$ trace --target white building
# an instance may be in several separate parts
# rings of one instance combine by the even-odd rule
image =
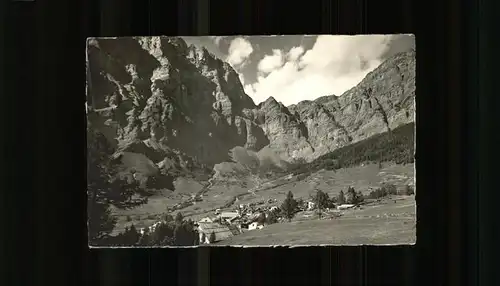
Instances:
[[[251,223],[248,227],[249,230],[262,229],[263,227],[263,225],[257,222],[252,222],[254,223]]]
[[[221,225],[217,223],[199,223],[198,229],[199,235],[199,239],[201,244],[210,244],[210,237],[213,232],[215,236],[215,242],[223,240],[233,236],[240,231],[230,229],[228,226]]]
[[[309,200],[307,209],[310,210],[314,209],[315,205],[315,203],[310,201]]]
[[[340,205],[336,208],[340,210],[341,210],[353,208],[356,205],[352,204],[343,204],[341,205]]]
[[[213,219],[209,217],[204,217],[206,218],[202,218],[199,222],[200,223],[212,223],[213,221]]]
[[[220,218],[228,222],[231,222],[235,220],[235,219],[240,217],[239,212],[223,212],[219,214]]]

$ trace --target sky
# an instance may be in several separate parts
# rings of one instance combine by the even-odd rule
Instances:
[[[246,94],[257,104],[272,96],[287,106],[305,100],[312,100],[325,95],[340,95],[356,85],[371,71],[392,55],[415,48],[414,35],[358,35],[352,36],[330,35],[288,35],[284,36],[221,36],[183,37],[186,43],[205,48],[219,58],[229,63],[237,72]]]

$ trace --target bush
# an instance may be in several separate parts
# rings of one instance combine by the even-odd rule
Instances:
[[[305,199],[300,198],[296,200],[297,204],[297,208],[300,210],[308,208],[307,207],[307,203],[303,200]]]
[[[266,222],[266,215],[264,213],[260,213],[260,215],[258,216],[256,221],[261,224],[267,223]]]
[[[266,221],[267,224],[272,224],[277,223],[277,215],[275,211],[270,212],[267,216]]]
[[[413,195],[415,194],[414,189],[412,186],[408,185],[406,185],[404,190],[403,193],[405,195]]]
[[[364,196],[361,191],[358,191],[357,194],[357,202],[358,204],[364,202]]]
[[[369,198],[374,199],[378,199],[387,196],[385,189],[383,189],[379,188],[379,189],[374,190],[369,193]]]
[[[349,187],[347,192],[347,196],[346,201],[350,204],[358,204],[362,202],[363,201],[363,197],[361,193],[361,196],[360,193],[355,191],[356,190],[352,187]]]
[[[166,214],[165,216],[165,220],[166,222],[170,222],[174,221],[174,219],[172,215],[170,214]]]
[[[216,240],[216,236],[214,232],[212,231],[209,237],[209,241],[210,243],[214,243]]]
[[[381,188],[386,195],[396,195],[398,194],[397,187],[393,184],[388,183],[384,183]]]

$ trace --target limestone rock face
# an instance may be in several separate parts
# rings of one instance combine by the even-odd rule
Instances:
[[[254,111],[256,123],[263,129],[270,142],[269,147],[277,152],[283,159],[288,160],[295,158],[304,158],[309,157],[314,153],[314,149],[308,140],[309,136],[307,126],[295,115],[290,112],[287,107],[276,101],[272,96],[259,105],[257,110]]]
[[[296,116],[297,120],[304,123],[307,127],[308,140],[315,150],[312,159],[338,148],[362,140],[379,133],[393,129],[403,124],[414,122],[415,110],[415,50],[398,54],[387,60],[369,74],[357,85],[340,96],[324,96],[312,101],[304,101],[288,107],[289,111]]]
[[[258,150],[268,144],[268,140],[262,131],[254,122],[243,116],[242,110],[255,108],[253,101],[245,94],[235,71],[226,63],[216,58],[204,49],[188,46],[181,38],[161,37],[133,37],[109,39],[93,39],[88,41],[88,104],[91,108],[88,117],[122,153],[135,146],[140,146],[143,153],[155,154],[152,160],[157,164],[164,161],[175,150],[199,161],[209,164],[214,164],[227,159],[228,150],[235,146],[244,146],[248,148]]]
[[[92,39],[88,41],[88,99],[88,119],[92,126],[104,134],[117,150],[118,157],[125,152],[143,154],[156,165],[160,171],[182,168],[203,164],[210,166],[229,160],[228,153],[234,147],[241,146],[254,151],[269,149],[287,161],[303,158],[309,161],[338,148],[413,121],[415,106],[415,51],[400,53],[387,60],[364,78],[362,82],[340,96],[324,96],[312,101],[305,101],[287,107],[271,97],[257,106],[244,92],[237,74],[230,65],[216,58],[205,49],[187,45],[180,37],[128,37],[124,38]]]

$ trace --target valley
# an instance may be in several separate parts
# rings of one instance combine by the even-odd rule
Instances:
[[[87,40],[87,114],[89,241],[92,245],[147,246],[240,245],[377,244],[412,243],[416,242],[415,158],[415,48],[389,55],[351,88],[339,95],[329,94],[286,106],[271,95],[257,105],[247,93],[241,73],[225,59],[217,58],[205,48],[189,44],[181,37],[123,37],[119,38],[92,38]]]
[[[273,241],[275,245],[282,244],[372,244],[387,241],[394,243],[414,243],[416,228],[415,230],[416,202],[414,196],[395,196],[367,206],[362,210],[344,211],[343,216],[332,220],[319,220],[313,215],[307,219],[304,212],[298,213],[292,223],[285,222],[268,226],[262,229],[239,234],[227,241],[218,242],[217,245],[266,245]],[[224,185],[224,182],[219,182],[207,190],[201,201],[172,213],[181,212],[185,218],[195,221],[214,216],[216,210],[233,211],[237,209],[237,205],[273,201],[269,206],[278,206],[290,190],[295,198],[307,200],[315,190],[320,190],[332,197],[337,196],[341,190],[346,190],[351,186],[367,195],[371,189],[375,189],[383,183],[393,184],[400,188],[408,184],[412,185],[414,180],[414,164],[400,165],[388,162],[383,164],[381,169],[378,164],[370,164],[333,171],[321,170],[302,180],[297,180],[297,176],[287,176],[268,182],[266,187],[257,188],[252,192],[240,185]],[[175,190],[183,195],[159,195],[150,197],[148,203],[138,208],[124,211],[119,210],[114,214],[119,220],[114,232],[118,233],[134,224],[139,228],[149,226],[161,219],[168,212],[165,207],[190,200],[191,196],[198,193],[203,187],[198,183],[184,179],[179,179],[181,187]],[[328,230],[336,233],[331,240],[325,240],[324,232]],[[309,232],[314,237],[304,236],[303,232]],[[131,217],[133,221],[127,221],[127,216]],[[265,239],[272,236],[273,240]],[[361,235],[360,230],[367,235]],[[397,216],[383,216],[393,214]],[[395,198],[397,203],[392,204]],[[231,201],[235,202],[228,206]],[[235,196],[238,200],[234,201]]]

